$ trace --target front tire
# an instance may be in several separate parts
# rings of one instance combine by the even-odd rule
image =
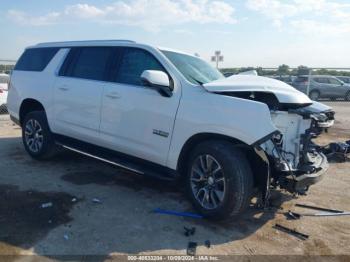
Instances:
[[[320,97],[320,92],[318,91],[311,91],[309,95],[310,99],[314,101],[318,101]]]
[[[195,208],[205,217],[217,220],[223,219],[240,214],[246,209],[250,202],[253,190],[253,177],[251,169],[246,157],[239,149],[229,142],[216,140],[218,141],[210,141],[202,143],[195,147],[190,156],[186,180],[186,184],[187,192]]]
[[[27,114],[24,119],[22,126],[22,139],[25,149],[30,156],[38,160],[43,160],[48,159],[54,156],[56,152],[56,147],[54,139],[52,134],[49,128],[45,112],[43,111],[35,111]]]

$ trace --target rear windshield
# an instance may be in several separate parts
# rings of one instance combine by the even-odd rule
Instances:
[[[59,48],[33,48],[31,49],[27,49],[20,58],[15,67],[14,70],[27,71],[43,71],[51,60],[55,55],[58,52]]]

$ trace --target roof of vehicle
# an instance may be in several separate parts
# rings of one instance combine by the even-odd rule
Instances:
[[[334,78],[337,76],[325,75],[311,75],[312,78],[319,77]],[[300,77],[310,77],[307,75],[299,75],[301,76],[297,76]]]
[[[131,40],[119,39],[120,40],[117,39],[113,40],[92,40],[72,41],[52,42],[48,42],[40,43],[36,45],[27,48],[38,48],[59,47],[65,47],[86,46],[112,46],[122,44],[141,44]],[[163,47],[158,47],[159,50],[179,53],[191,56],[195,56],[194,55],[181,51],[169,48]]]
[[[338,78],[350,78],[350,76],[335,76]]]
[[[32,48],[39,47],[63,47],[82,46],[109,45],[116,45],[122,43],[136,43],[135,41],[129,40],[119,39],[121,40],[92,40],[72,41],[52,42],[50,42],[40,43],[34,46],[32,46]]]

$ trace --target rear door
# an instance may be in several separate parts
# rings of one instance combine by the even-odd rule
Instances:
[[[101,107],[101,100],[106,78],[109,60],[113,49],[108,47],[80,47],[71,49],[59,73],[54,90],[54,104],[55,126],[58,133],[69,136],[92,142],[98,142]]]
[[[331,77],[328,78],[329,86],[328,94],[330,97],[337,98],[344,98],[348,90],[344,83],[340,81],[334,77],[335,78]]]
[[[313,80],[312,90],[316,89],[316,90],[320,92],[320,97],[329,97],[329,88],[330,90],[329,83],[327,77],[314,77]]]
[[[154,55],[144,49],[127,47],[119,47],[116,57],[114,70],[111,70],[111,83],[106,86],[102,99],[101,128],[101,137],[105,146],[121,152],[130,155],[159,164],[165,165],[170,144],[177,109],[180,101],[181,91],[176,85],[172,97],[164,97],[155,90],[143,86],[141,82],[141,75],[144,70],[158,70],[166,72],[164,68]]]

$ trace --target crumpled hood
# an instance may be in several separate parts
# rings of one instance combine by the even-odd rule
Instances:
[[[203,86],[207,91],[216,93],[219,92],[244,92],[248,91],[255,92],[267,92],[272,93],[276,96],[280,103],[297,104],[312,104],[313,102],[303,93],[297,90],[291,86],[281,81],[265,77],[250,75],[234,75],[227,78],[217,80],[203,85]]]

